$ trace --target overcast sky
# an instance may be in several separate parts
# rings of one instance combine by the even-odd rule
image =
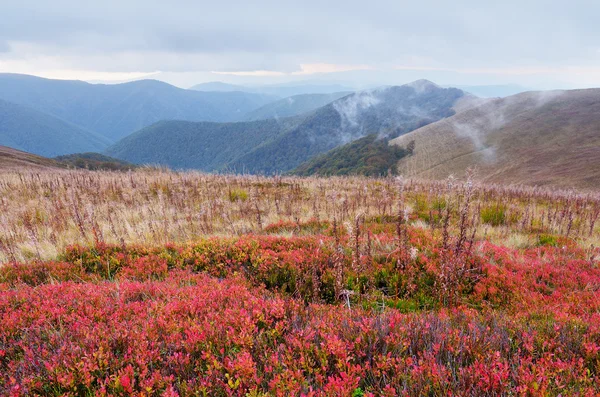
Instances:
[[[395,84],[426,77],[441,84],[517,84],[537,88],[560,88],[600,86],[600,1],[545,1],[511,0],[443,1],[311,0],[279,1],[103,0],[0,0],[0,72],[27,73],[53,78],[116,81],[147,77],[160,79],[184,87],[215,80],[239,83],[275,83],[294,80],[330,80],[360,85]]]

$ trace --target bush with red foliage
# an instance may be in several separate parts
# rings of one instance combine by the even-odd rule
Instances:
[[[37,262],[3,266],[0,284],[0,395],[210,396],[467,395],[598,395],[600,388],[600,270],[586,251],[574,245],[536,247],[524,250],[514,250],[479,241],[461,266],[465,269],[479,269],[477,278],[457,282],[457,299],[450,304],[436,289],[441,266],[451,253],[425,231],[408,229],[407,240],[399,246],[393,232],[363,233],[358,244],[347,235],[290,237],[258,236],[202,240],[197,243],[159,247],[97,245],[91,248],[75,246],[66,251],[61,262]],[[340,301],[340,288],[350,297],[348,302]]]

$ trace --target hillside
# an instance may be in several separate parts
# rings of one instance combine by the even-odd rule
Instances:
[[[235,123],[222,123],[175,121],[162,121],[145,128],[123,139],[105,151],[107,155],[138,164],[164,165],[177,169],[199,169],[207,171],[218,171],[226,169],[227,165],[262,143],[271,139],[299,122],[294,118],[278,120],[273,119],[253,122]]]
[[[491,101],[481,106],[461,112],[452,117],[427,126],[392,141],[393,143],[404,147],[411,141],[415,142],[414,155],[402,159],[398,164],[399,172],[406,175],[437,179],[445,178],[450,174],[462,177],[468,167],[476,167],[479,178],[489,182],[508,183],[521,183],[529,185],[549,185],[587,189],[596,188],[600,183],[600,89],[541,92],[530,92]]]
[[[301,124],[281,134],[277,138],[258,147],[231,164],[233,169],[248,169],[252,172],[270,174],[288,171],[295,168],[312,157],[370,134],[392,137],[396,137],[446,117],[454,115],[454,107],[465,95],[463,91],[452,88],[445,89],[425,80],[421,80],[410,84],[360,92],[347,96],[316,110],[305,118]]]
[[[247,113],[279,98],[270,95],[242,92],[204,92],[181,89],[156,80],[144,80],[121,84],[91,84],[80,81],[49,80],[32,76],[11,74],[0,74],[0,99],[27,106],[62,119],[83,128],[97,133],[114,142],[133,132],[161,120],[220,121],[229,121],[236,120]],[[77,148],[73,151],[83,151]]]
[[[0,146],[0,171],[13,171],[29,169],[55,169],[66,168],[65,166],[54,160],[32,154],[8,147],[4,146]]]
[[[48,157],[75,152],[90,151],[100,151],[107,147],[109,143],[107,139],[62,120],[27,107],[0,100],[0,145],[8,146],[20,150]]]
[[[307,114],[291,118],[265,120],[241,123],[184,123],[176,121],[162,122],[137,132],[107,149],[106,154],[135,163],[146,163],[167,165],[174,168],[195,168],[207,171],[228,170],[243,172],[272,174],[291,170],[314,156],[370,134],[395,137],[440,119],[454,115],[453,107],[467,98],[462,91],[455,89],[444,89],[424,80],[407,85],[360,92],[346,96]]]
[[[248,121],[262,120],[272,118],[278,118],[294,116],[312,111],[350,94],[352,92],[341,92],[330,94],[302,94],[289,97],[267,104],[245,115],[244,119]]]
[[[402,148],[396,145],[389,145],[387,139],[379,139],[377,135],[369,135],[312,158],[292,171],[291,174],[305,176],[317,175],[322,176],[336,176],[357,175],[378,177],[397,174],[397,161],[409,154],[410,149]]]
[[[96,170],[127,171],[135,169],[137,166],[128,162],[107,156],[99,153],[91,152],[85,153],[77,153],[55,157],[54,159],[69,168]]]

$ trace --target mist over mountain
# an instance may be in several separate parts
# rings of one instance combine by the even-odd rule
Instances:
[[[442,88],[428,81],[418,81],[407,85],[370,90],[348,95],[309,113],[290,118],[239,123],[184,123],[176,121],[165,121],[139,131],[110,147],[105,153],[135,163],[163,164],[175,168],[192,168],[210,171],[227,170],[243,172],[273,174],[291,170],[311,157],[365,136],[374,134],[383,137],[395,137],[440,119],[454,115],[453,107],[466,97],[463,91],[452,88]]]
[[[453,106],[465,95],[463,91],[452,88],[442,88],[428,81],[420,80],[409,84],[359,92],[345,97],[323,107],[308,115],[299,126],[284,132],[272,141],[261,145],[230,165],[235,169],[247,169],[252,172],[269,174],[291,170],[313,156],[368,135],[374,134],[387,137],[395,137],[454,114]]]
[[[414,140],[414,154],[401,159],[398,164],[398,172],[404,175],[423,178],[442,179],[452,175],[463,177],[468,168],[476,169],[478,178],[486,181],[500,183],[521,183],[531,185],[548,185],[586,189],[598,188],[600,181],[600,89],[529,92],[487,102],[480,106],[460,112],[452,117],[436,122],[393,140],[392,143],[404,148]]]
[[[269,95],[244,92],[203,92],[181,89],[156,80],[141,80],[128,83],[108,85],[102,84],[91,84],[80,81],[52,80],[32,76],[11,74],[0,74],[0,99],[26,106],[54,116],[101,135],[113,142],[122,138],[133,132],[161,120],[220,121],[229,121],[238,119],[248,112],[280,98]]]
[[[108,139],[52,116],[24,106],[0,100],[0,144],[5,146],[39,155],[50,157],[69,153],[87,151],[101,151],[109,145]]]
[[[280,118],[293,116],[312,111],[321,107],[338,99],[351,94],[351,92],[340,92],[331,94],[304,94],[292,96],[270,103],[248,113],[243,118],[248,121],[261,120],[272,118]]]

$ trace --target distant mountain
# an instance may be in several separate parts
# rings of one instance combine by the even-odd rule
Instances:
[[[90,170],[128,171],[137,168],[136,165],[95,152],[88,152],[86,153],[77,153],[55,157],[54,159],[69,168],[85,169]]]
[[[5,146],[0,146],[0,171],[16,171],[31,170],[54,169],[61,169],[66,168],[64,165],[54,160],[32,154]]]
[[[137,130],[161,120],[220,121],[229,121],[236,120],[247,113],[279,98],[264,94],[241,92],[202,92],[181,89],[159,81],[151,80],[143,80],[114,85],[92,84],[79,81],[50,80],[32,76],[12,74],[0,74],[0,99],[27,106],[64,120],[83,128],[97,133],[114,142]]]
[[[270,95],[282,98],[305,94],[330,94],[338,92],[350,92],[355,91],[353,88],[339,84],[331,83],[322,83],[309,81],[307,82],[295,82],[271,85],[251,86],[236,85],[219,82],[212,82],[199,84],[189,88],[192,90],[210,92],[228,92],[237,91]]]
[[[190,88],[192,90],[210,92],[233,92],[237,91],[242,92],[255,92],[248,87],[220,82],[208,82],[199,84],[198,84]]]
[[[125,138],[108,148],[104,153],[137,164],[166,165],[176,169],[199,169],[207,171],[221,171],[226,170],[229,164],[261,144],[267,142],[298,123],[299,119],[291,118],[279,120],[274,119],[251,122],[235,123],[188,122],[184,121],[164,121],[145,128]]]
[[[378,177],[397,174],[397,164],[399,160],[410,153],[410,148],[406,149],[396,145],[389,145],[387,139],[381,139],[376,135],[369,135],[316,156],[294,169],[291,173],[296,175],[305,176],[317,175],[322,176],[342,176],[353,175],[374,176]]]
[[[89,151],[100,151],[107,147],[109,143],[107,139],[55,117],[27,107],[0,100],[0,144],[39,155],[50,157],[74,152]]]
[[[442,88],[426,80],[420,80],[409,84],[359,92],[335,101],[309,114],[298,126],[283,132],[273,140],[264,143],[229,165],[234,169],[246,169],[251,172],[269,174],[288,171],[298,166],[313,156],[326,152],[336,147],[368,135],[375,134],[388,137],[395,137],[454,114],[453,108],[465,95],[463,91],[452,88]]]
[[[270,174],[289,171],[314,156],[368,135],[374,134],[388,138],[398,136],[455,113],[453,107],[470,99],[461,90],[450,88],[441,88],[428,81],[418,81],[407,85],[367,91],[348,95],[307,114],[290,118],[239,123],[198,123],[162,122],[137,132],[107,149],[107,154],[130,162],[160,164],[176,168],[194,168],[208,171],[231,170],[239,172],[262,173]]]
[[[351,94],[351,92],[341,92],[330,94],[302,94],[289,97],[270,103],[250,112],[243,117],[248,121],[262,120],[272,118],[280,118],[293,116],[312,111],[345,96]]]
[[[586,189],[597,188],[600,184],[600,89],[538,92],[529,92],[487,102],[483,105],[460,112],[454,116],[429,125],[393,140],[392,143],[404,148],[414,140],[414,154],[400,159],[398,169],[401,174],[425,178],[442,179],[451,174],[462,177],[470,166],[476,168],[478,178],[489,182],[506,183],[521,183],[529,185],[548,185]]]

